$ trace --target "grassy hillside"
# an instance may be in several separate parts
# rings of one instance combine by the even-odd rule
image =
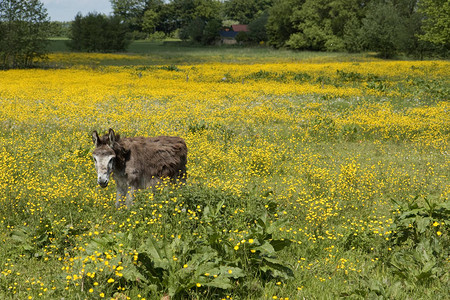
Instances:
[[[159,299],[168,294],[174,299],[330,299],[340,298],[445,299],[449,293],[449,242],[450,148],[449,94],[450,63],[440,61],[381,61],[359,56],[278,52],[268,50],[228,49],[217,50],[155,46],[150,54],[85,54],[53,53],[46,64],[60,68],[4,71],[0,73],[0,220],[2,245],[0,249],[0,299]],[[180,186],[162,185],[153,190],[139,192],[131,209],[115,209],[115,183],[102,190],[97,184],[91,154],[93,147],[90,135],[93,129],[103,133],[110,127],[123,136],[177,135],[185,139],[189,148],[187,184]]]

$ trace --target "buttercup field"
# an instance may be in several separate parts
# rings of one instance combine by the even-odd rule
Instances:
[[[449,293],[450,101],[450,63],[445,61],[385,61],[372,58],[340,59],[326,57],[247,60],[238,58],[219,60],[144,64],[146,56],[131,55],[50,53],[48,69],[9,70],[0,72],[0,272],[0,299],[159,299],[169,296],[173,299],[334,299],[338,298],[445,299]],[[129,209],[115,207],[115,183],[111,182],[106,189],[99,188],[92,158],[92,130],[105,134],[110,127],[122,136],[180,136],[188,146],[187,181],[176,187],[169,182],[135,194],[135,204]]]

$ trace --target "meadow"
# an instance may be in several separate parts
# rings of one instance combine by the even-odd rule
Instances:
[[[145,54],[87,54],[55,53],[49,55],[48,68],[0,71],[0,239],[0,299],[160,299],[168,295],[173,299],[417,299],[446,299],[450,293],[449,263],[450,191],[450,63],[446,61],[384,61],[369,57],[297,56],[257,56],[215,55],[183,59],[181,55],[156,57]],[[92,131],[106,132],[110,127],[123,136],[177,135],[184,138],[188,146],[188,176],[186,184],[177,187],[165,182],[154,190],[138,192],[132,209],[115,209],[115,184],[102,189],[97,185],[91,154],[94,147],[90,135]]]

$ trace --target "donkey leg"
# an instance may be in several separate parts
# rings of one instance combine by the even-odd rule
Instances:
[[[133,205],[134,195],[134,194],[136,190],[134,187],[130,187],[130,188],[127,192],[126,196],[125,205],[126,205],[128,209]]]
[[[123,195],[121,192],[117,191],[116,198],[116,202],[115,204],[116,208],[119,208],[125,204],[126,194],[127,193],[123,193]]]
[[[117,183],[117,188],[116,201],[115,205],[117,209],[118,208],[124,205],[126,201],[127,193],[128,189],[125,184],[125,186],[118,184]]]

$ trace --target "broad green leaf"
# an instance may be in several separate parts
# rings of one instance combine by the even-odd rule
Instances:
[[[427,229],[430,223],[430,221],[431,219],[427,217],[418,217],[420,216],[416,217],[417,228],[419,233],[424,233]]]
[[[425,263],[424,267],[423,267],[421,272],[424,273],[430,273],[431,270],[435,267],[436,263],[435,261],[427,261],[429,262]]]
[[[267,255],[271,255],[275,254],[275,250],[273,246],[267,241],[265,241],[261,246],[253,248],[255,250],[263,252],[261,253]]]
[[[265,214],[261,215],[261,217],[257,219],[257,224],[263,228],[266,228],[267,214],[268,213],[263,213]]]
[[[125,268],[122,270],[123,278],[124,278],[128,281],[133,281],[133,282],[138,280],[145,283],[146,282],[147,282],[146,278],[140,273],[134,265],[130,264],[127,265],[123,267]]]
[[[292,242],[289,240],[283,239],[285,240],[273,240],[269,243],[272,245],[275,250],[275,251],[279,251],[291,245]]]
[[[221,276],[219,276],[210,282],[202,284],[210,287],[214,287],[222,289],[230,289],[233,287],[229,278]]]
[[[145,244],[144,244],[139,248],[138,252],[147,254],[150,260],[152,260],[155,265],[155,267],[160,268],[167,270],[169,266],[168,258],[165,255],[165,251],[158,248],[156,243],[152,238],[148,238]]]
[[[219,270],[220,270],[221,277],[222,276],[235,278],[245,277],[245,274],[242,269],[241,269],[237,267],[221,266]]]
[[[198,267],[195,271],[195,275],[197,276],[201,276],[208,273],[212,275],[217,275],[219,272],[219,268],[218,268],[216,263],[210,262],[206,262],[208,263],[204,263],[199,266]]]
[[[157,248],[152,238],[148,238],[145,243],[145,244],[140,247],[140,251],[138,252],[143,252],[147,253],[152,260],[161,260],[161,256],[160,252]]]

